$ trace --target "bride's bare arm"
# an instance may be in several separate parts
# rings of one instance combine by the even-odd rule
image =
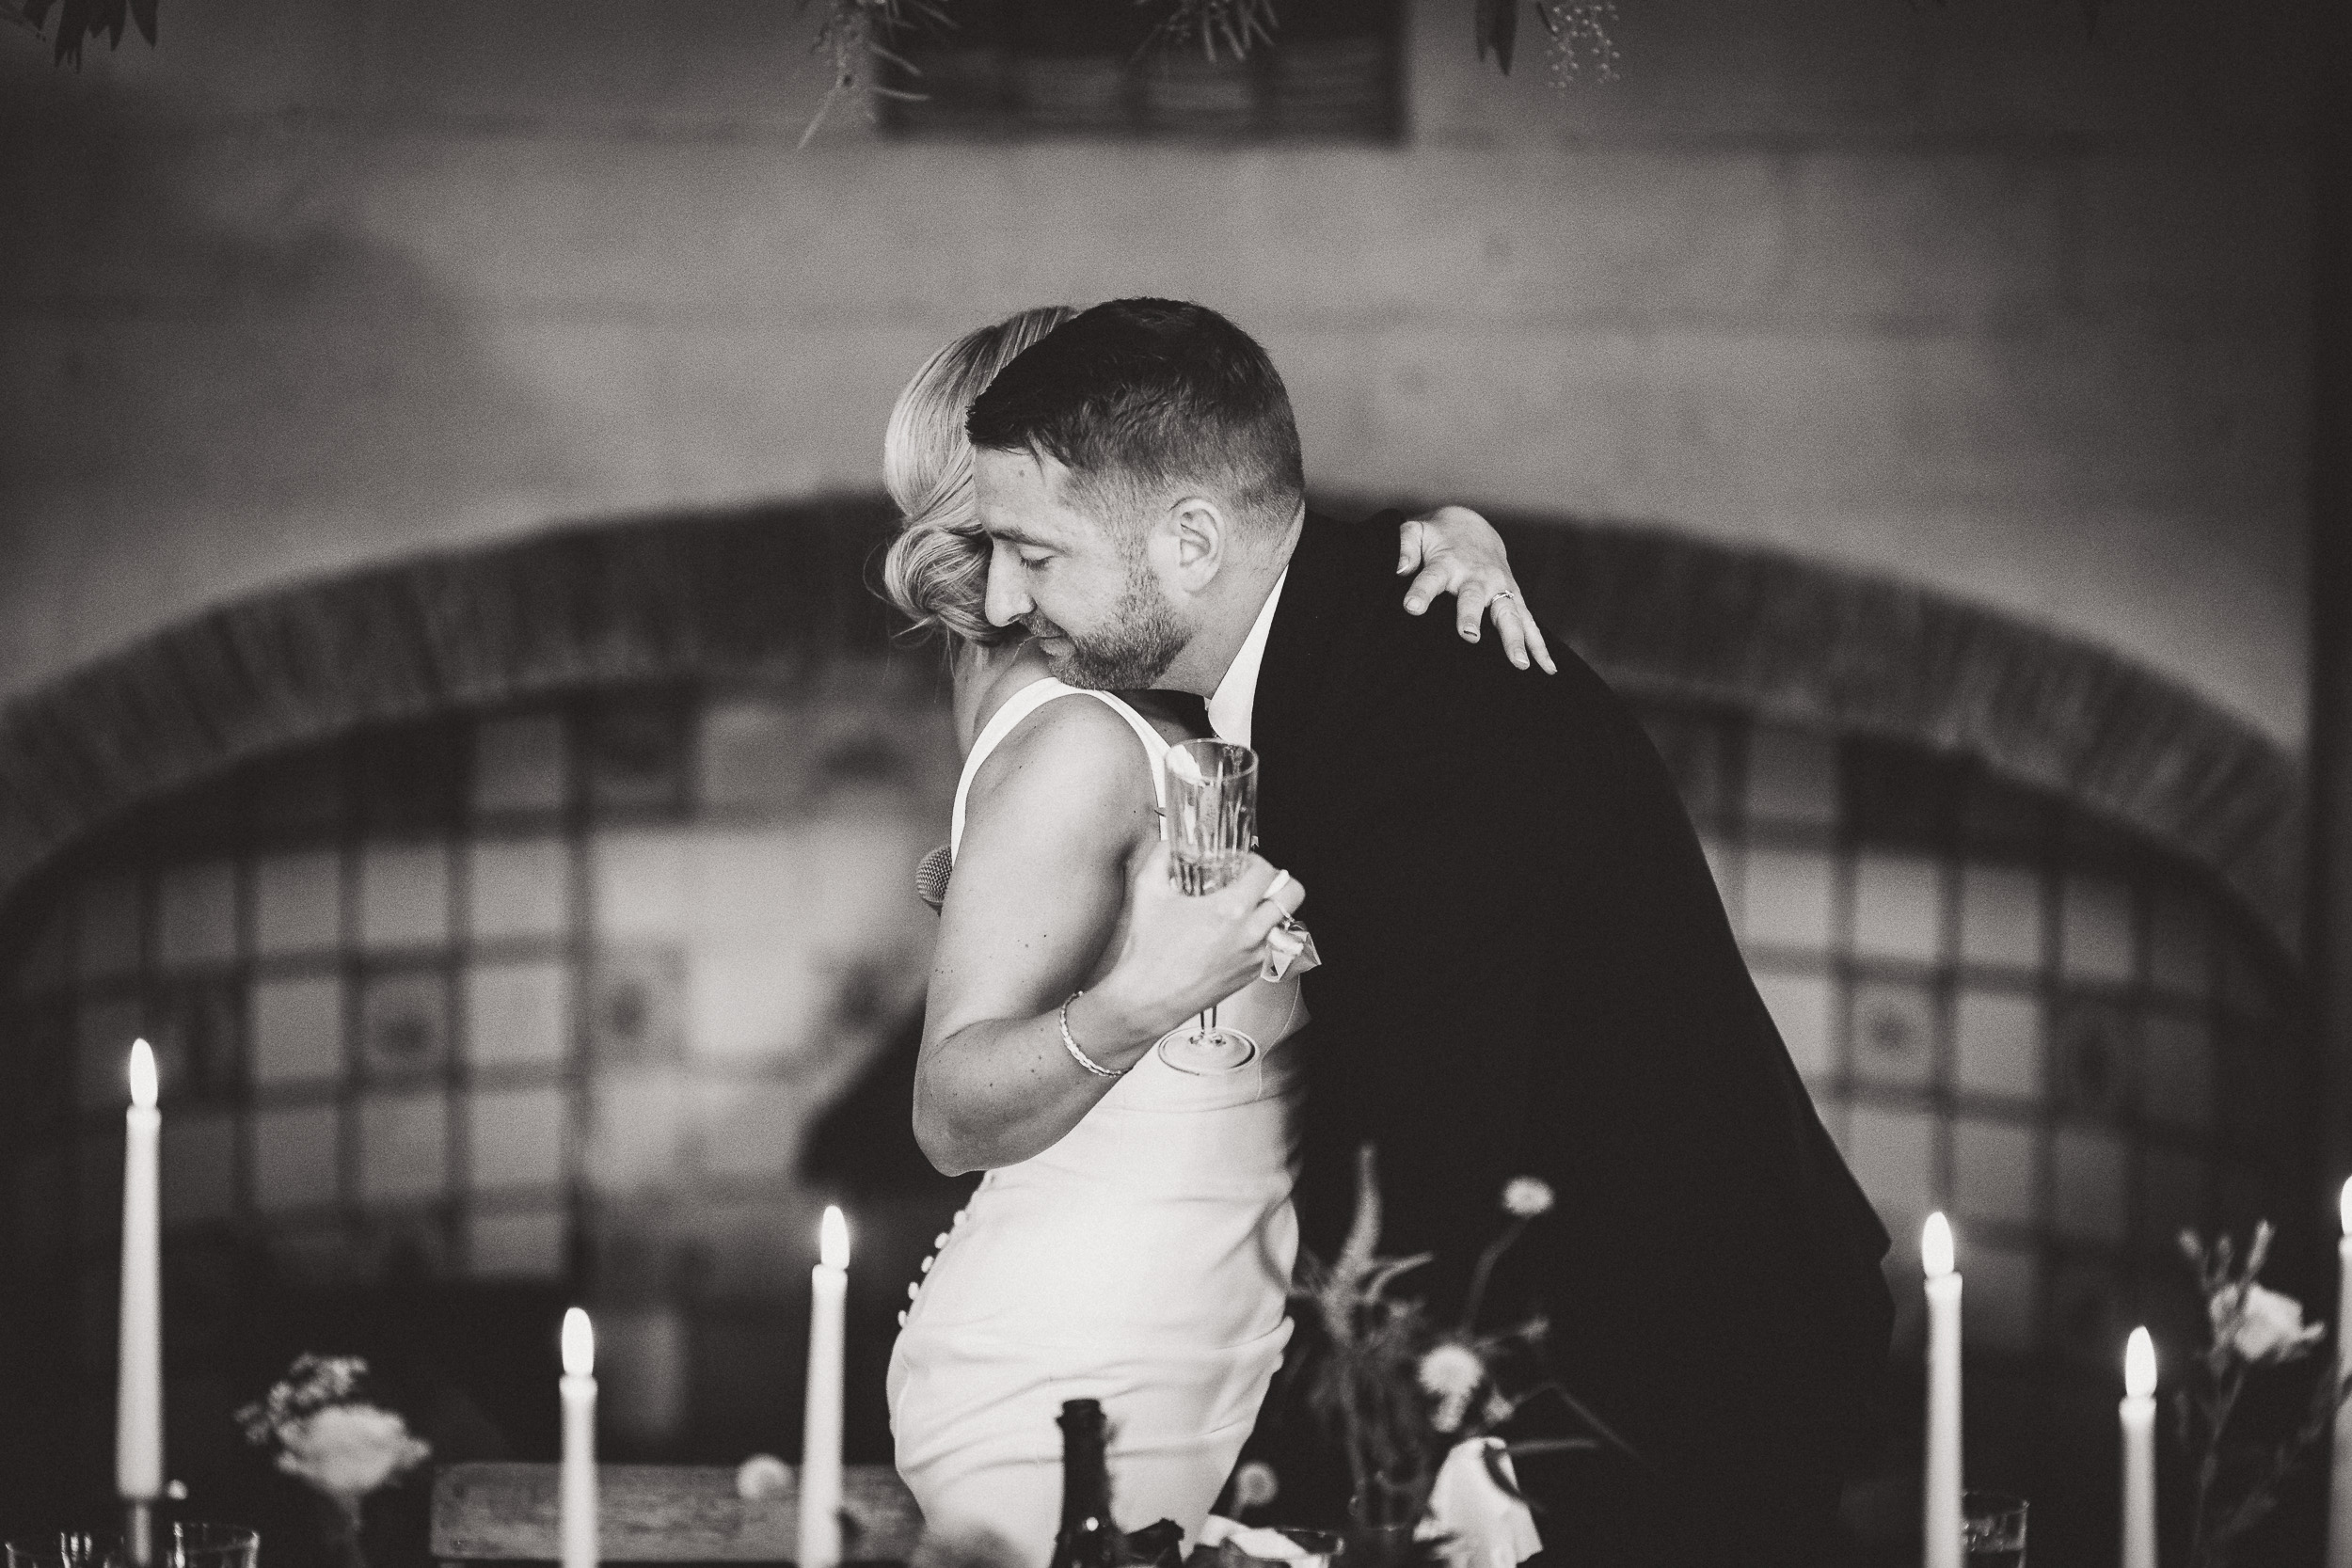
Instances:
[[[1114,1073],[1133,1065],[1163,1032],[1248,981],[1267,931],[1282,911],[1260,897],[1274,875],[1261,861],[1236,887],[1203,899],[1168,895],[1147,758],[1124,722],[1091,700],[1051,702],[990,756],[973,783],[963,836],[943,909],[914,1091],[914,1132],[928,1159],[948,1175],[1011,1164],[1050,1148],[1084,1117],[1114,1082],[1078,1065],[1061,1039],[1061,1003],[1099,972],[1127,911],[1126,937],[1106,974],[1069,1008],[1069,1030],[1090,1058]]]

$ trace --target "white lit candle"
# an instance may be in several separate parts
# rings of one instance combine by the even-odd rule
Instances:
[[[165,1492],[164,1459],[159,1221],[159,1126],[157,1072],[152,1049],[141,1038],[131,1049],[128,1069],[131,1101],[127,1114],[122,1210],[118,1375],[117,1494],[130,1505],[130,1549],[135,1562],[150,1561],[149,1510]]]
[[[583,1308],[568,1308],[562,1329],[563,1375],[560,1386],[563,1413],[563,1443],[560,1485],[560,1548],[562,1568],[593,1568],[599,1560],[597,1480],[595,1439],[597,1384],[593,1374],[595,1343],[591,1323]]]
[[[2352,1405],[2339,1403],[2335,1414],[2327,1559],[2329,1568],[2352,1568]],[[2336,1323],[2335,1374],[2341,1388],[2343,1379],[2352,1376],[2352,1319],[2345,1314],[2352,1309],[2352,1180],[2348,1180],[2340,1193],[2339,1298]]]
[[[820,1226],[819,1263],[812,1271],[812,1304],[799,1498],[798,1568],[835,1568],[841,1558],[842,1428],[847,1274],[850,1247],[846,1220],[838,1207],[827,1206]]]
[[[1928,1389],[1923,1528],[1923,1568],[1963,1568],[1962,1354],[1962,1278],[1955,1269],[1953,1240],[1947,1219],[1939,1212],[1930,1214],[1922,1231],[1921,1251],[1928,1314]]]
[[[2143,1325],[2130,1334],[2124,1358],[2125,1396],[2120,1405],[2122,1440],[2122,1568],[2157,1568],[2154,1452],[2156,1365],[2153,1340]]]

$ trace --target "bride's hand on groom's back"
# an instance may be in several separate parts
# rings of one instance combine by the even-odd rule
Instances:
[[[1404,602],[1408,614],[1422,615],[1437,598],[1451,593],[1456,596],[1456,630],[1466,641],[1479,641],[1482,620],[1490,616],[1511,663],[1525,671],[1532,661],[1550,673],[1558,673],[1544,637],[1510,568],[1507,550],[1499,533],[1482,515],[1465,506],[1446,505],[1400,525],[1398,574],[1415,573]]]
[[[1168,847],[1161,842],[1140,860],[1130,879],[1127,931],[1117,961],[1092,993],[1138,1037],[1155,1037],[1235,993],[1258,977],[1269,932],[1300,907],[1305,886],[1253,853],[1240,878],[1216,893],[1199,896],[1183,894],[1170,883]]]

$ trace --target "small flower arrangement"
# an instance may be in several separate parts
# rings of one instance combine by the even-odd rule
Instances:
[[[1507,1461],[1513,1455],[1611,1446],[1634,1452],[1557,1383],[1541,1374],[1540,1348],[1549,1326],[1538,1316],[1499,1332],[1481,1332],[1477,1320],[1494,1267],[1529,1227],[1553,1207],[1550,1186],[1533,1176],[1512,1180],[1501,1195],[1506,1224],[1477,1259],[1459,1323],[1447,1327],[1434,1323],[1423,1303],[1394,1292],[1399,1279],[1430,1261],[1430,1255],[1387,1259],[1376,1254],[1382,1214],[1373,1147],[1369,1143],[1359,1150],[1358,1189],[1352,1225],[1337,1260],[1327,1267],[1310,1257],[1302,1269],[1299,1297],[1309,1307],[1322,1345],[1311,1364],[1310,1402],[1343,1448],[1355,1495],[1356,1524],[1369,1530],[1411,1529],[1426,1516],[1440,1464],[1460,1444],[1485,1443],[1487,1469],[1499,1489],[1518,1497]],[[1509,1444],[1487,1440],[1533,1401],[1549,1394],[1564,1401],[1590,1434]]]
[[[2194,1231],[2183,1230],[2178,1242],[2197,1278],[2206,1314],[2207,1342],[2173,1400],[2178,1439],[2197,1464],[2190,1533],[2190,1561],[2197,1568],[2226,1568],[2242,1538],[2276,1507],[2279,1488],[2326,1432],[2352,1383],[2340,1387],[2330,1369],[2316,1371],[2301,1421],[2286,1435],[2265,1442],[2242,1438],[2231,1430],[2231,1420],[2250,1383],[2307,1358],[2327,1336],[2325,1322],[2305,1323],[2299,1301],[2257,1283],[2276,1232],[2267,1220],[2259,1223],[2241,1259],[2226,1234],[2208,1244]]]
[[[410,1433],[403,1416],[376,1404],[366,1393],[368,1369],[364,1358],[304,1354],[299,1356],[262,1400],[239,1409],[234,1417],[250,1445],[274,1451],[277,1468],[302,1481],[333,1506],[344,1557],[357,1562],[361,1507],[366,1497],[428,1458],[431,1445]]]

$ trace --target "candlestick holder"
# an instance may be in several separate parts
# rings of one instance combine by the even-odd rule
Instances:
[[[2026,1498],[2010,1494],[1973,1490],[1963,1494],[1963,1549],[1968,1568],[2025,1568],[2028,1506]]]

